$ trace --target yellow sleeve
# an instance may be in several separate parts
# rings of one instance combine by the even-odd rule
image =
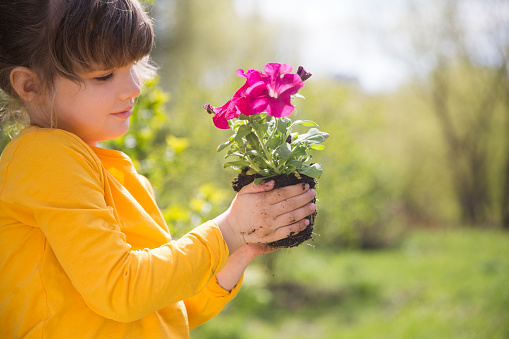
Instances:
[[[195,328],[216,316],[224,307],[229,302],[238,294],[242,282],[242,278],[234,288],[232,291],[228,291],[222,288],[218,283],[216,277],[213,277],[202,291],[198,294],[185,300],[184,301],[188,315],[189,325],[191,330]]]
[[[75,288],[82,296],[94,311],[105,317],[118,321],[127,322],[136,320],[159,309],[197,294],[206,287],[210,279],[225,266],[228,256],[228,249],[216,224],[209,222],[196,228],[177,241],[171,241],[157,248],[132,251],[121,230],[114,207],[105,202],[105,175],[93,153],[77,137],[61,131],[48,138],[39,138],[40,134],[24,136],[7,160],[5,181],[0,184],[0,202],[5,210],[25,224],[40,228],[56,258]]]

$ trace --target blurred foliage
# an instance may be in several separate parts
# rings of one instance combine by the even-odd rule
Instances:
[[[23,121],[23,116],[21,113],[12,101],[7,99],[7,96],[0,89],[0,153],[8,143],[24,126]],[[11,114],[10,109],[15,109],[16,114]]]

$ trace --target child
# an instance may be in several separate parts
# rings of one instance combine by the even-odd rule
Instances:
[[[312,213],[316,207],[309,203],[315,195],[314,190],[299,185],[273,190],[273,182],[248,186],[236,196],[228,210],[213,220],[197,227],[179,240],[172,240],[154,198],[150,184],[135,171],[129,158],[123,153],[98,147],[99,142],[120,136],[127,132],[134,99],[139,95],[141,82],[150,70],[147,61],[153,42],[152,23],[135,0],[0,0],[0,88],[17,103],[26,114],[29,124],[2,152],[0,164],[0,338],[188,338],[190,330],[215,316],[237,293],[244,270],[255,257],[270,251],[263,243],[274,241],[304,229],[308,222],[304,217]],[[16,109],[1,114],[13,115]]]

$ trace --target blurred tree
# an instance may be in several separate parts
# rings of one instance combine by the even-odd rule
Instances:
[[[212,2],[205,2],[197,0],[160,0],[156,2],[153,14],[155,18],[155,26],[157,41],[153,56],[157,63],[161,65],[161,72],[162,84],[172,92],[178,91],[182,82],[190,81],[196,88],[207,89],[217,89],[223,87],[228,81],[237,68],[260,68],[267,62],[276,61],[278,46],[283,28],[275,24],[263,22],[256,12],[256,6],[252,14],[242,18],[235,12],[234,0],[220,0]],[[289,63],[293,60],[284,60]]]
[[[422,74],[430,74],[423,80],[417,82],[419,91],[424,99],[429,103],[439,125],[447,153],[447,169],[450,173],[456,198],[461,210],[462,222],[473,225],[479,225],[488,221],[507,220],[508,189],[500,189],[509,179],[509,137],[505,131],[500,131],[500,121],[509,121],[509,101],[503,98],[507,80],[507,38],[509,3],[495,0],[469,3],[476,9],[482,10],[483,20],[489,20],[490,26],[483,33],[482,42],[488,44],[489,49],[479,52],[479,37],[472,37],[466,18],[465,2],[454,0],[434,2],[433,12],[423,13],[417,1],[412,14],[411,41],[414,51],[416,69]],[[495,153],[493,147],[494,143],[506,146],[506,154]],[[492,216],[502,210],[502,217]]]
[[[502,223],[504,228],[509,230],[509,137],[506,137],[505,152],[505,156],[504,179],[502,189],[503,193],[502,200]],[[503,89],[501,95],[505,100],[506,113],[507,117],[506,119],[506,123],[504,127],[506,132],[509,131],[509,64],[509,47],[507,47],[503,56],[503,71],[505,75],[503,78]]]

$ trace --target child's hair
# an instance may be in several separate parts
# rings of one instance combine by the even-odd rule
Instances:
[[[153,70],[148,61],[148,56],[152,48],[154,39],[151,20],[141,7],[137,0],[0,0],[0,88],[4,93],[0,93],[0,99],[5,102],[5,94],[11,97],[19,109],[22,103],[10,82],[10,73],[16,67],[21,66],[29,68],[36,73],[46,90],[52,91],[55,76],[59,75],[78,82],[83,81],[76,72],[85,71],[106,70],[124,66],[132,62],[138,61],[136,66],[142,79],[148,77]],[[17,109],[0,110],[0,121],[12,118],[16,113]]]

